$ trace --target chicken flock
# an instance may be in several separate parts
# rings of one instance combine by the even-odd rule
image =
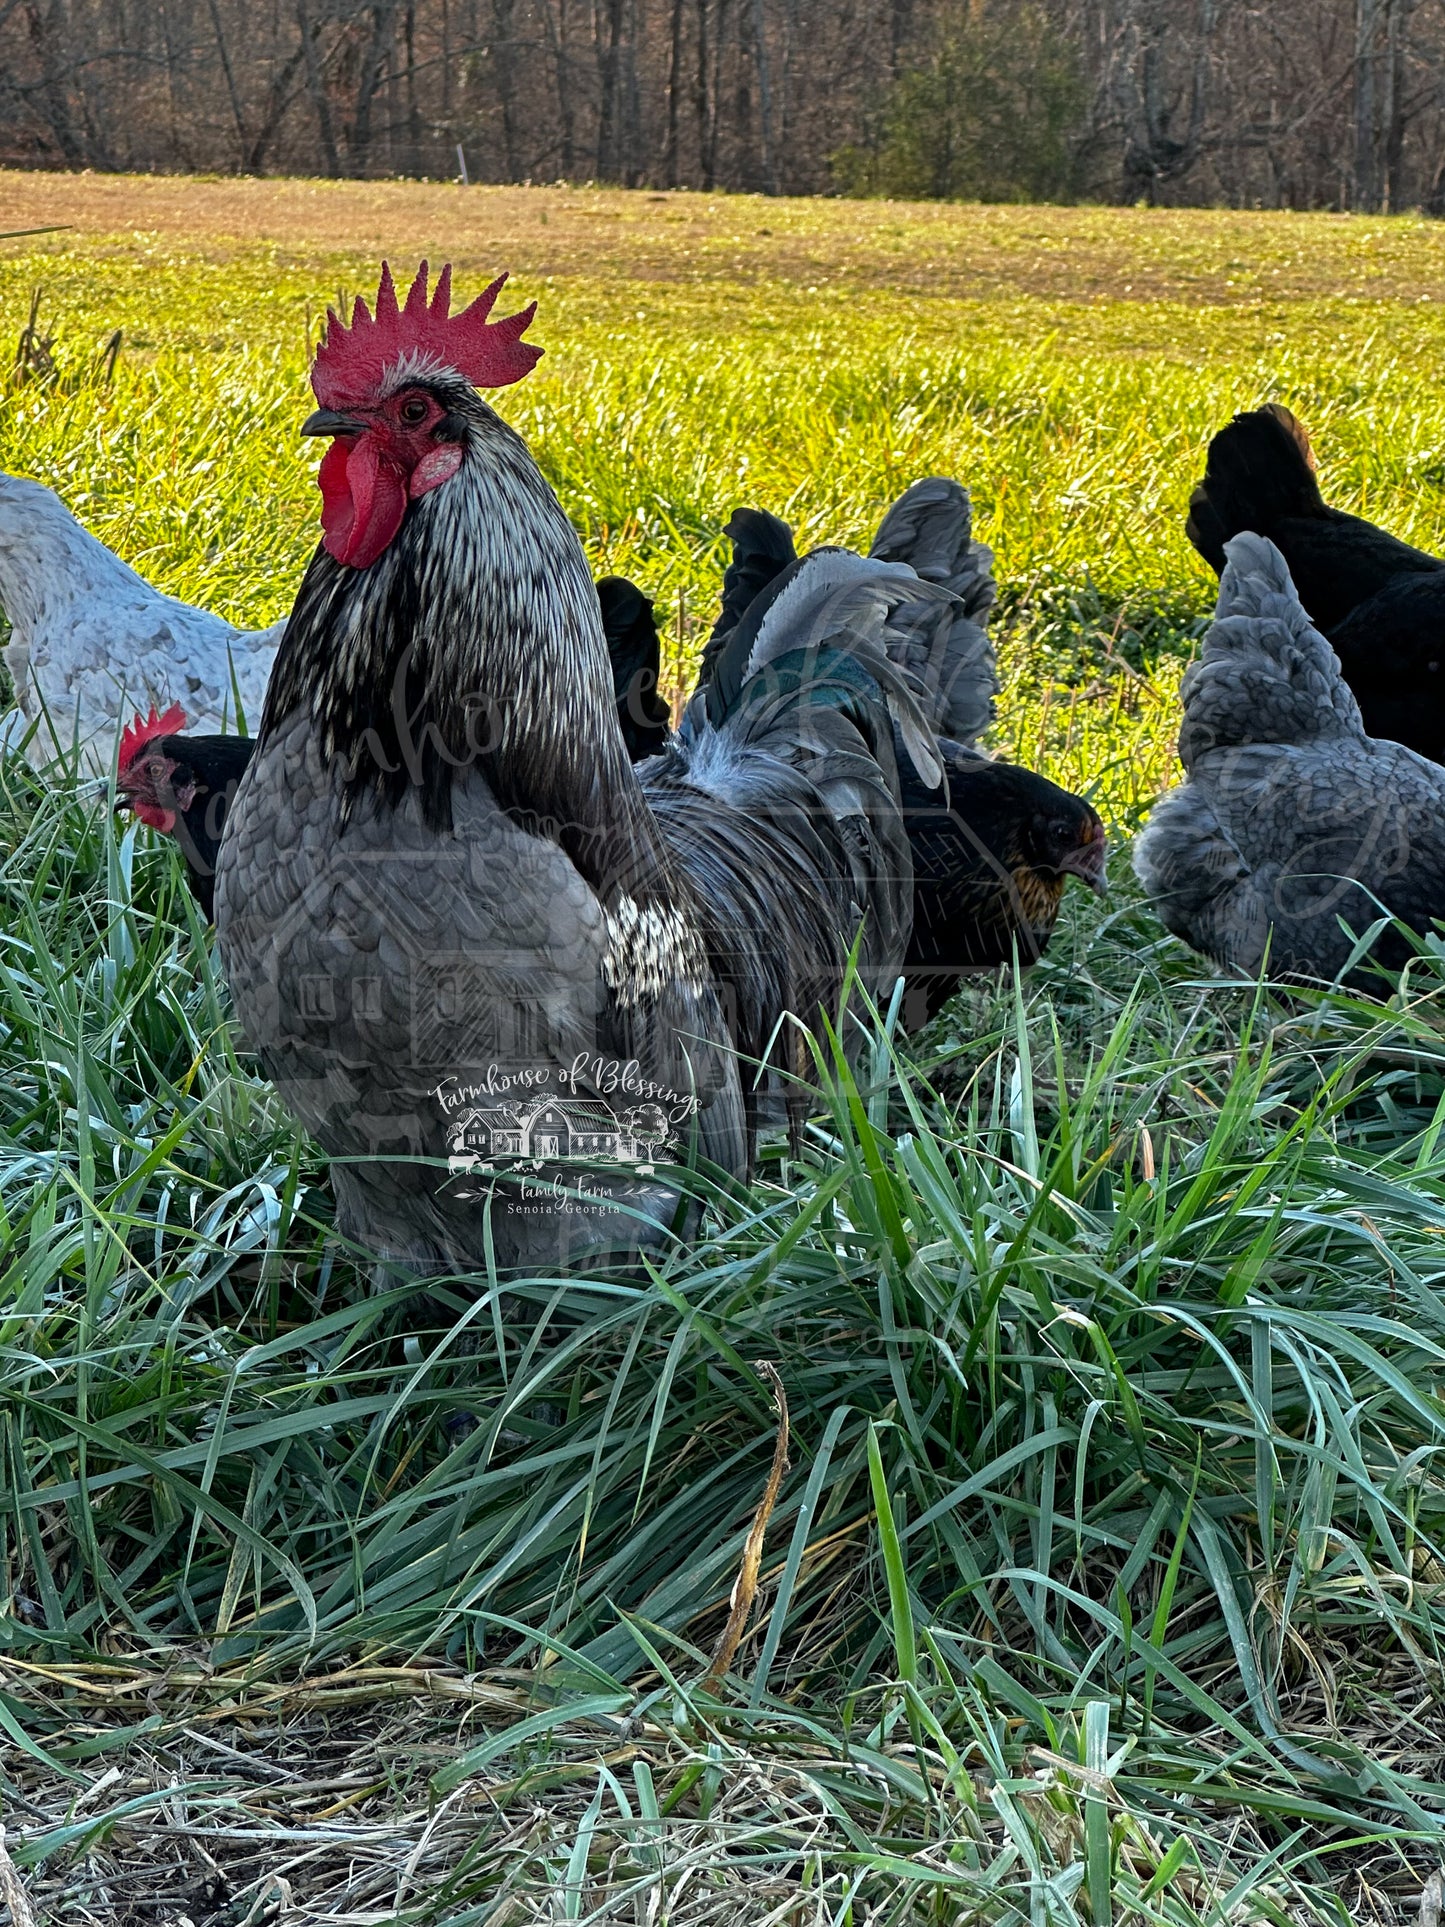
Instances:
[[[1068,878],[1103,887],[1106,832],[1090,802],[978,748],[994,713],[993,570],[957,481],[925,477],[894,503],[866,554],[828,544],[798,556],[789,526],[760,508],[735,512],[719,613],[678,720],[660,691],[660,643],[652,603],[625,579],[592,580],[581,543],[522,440],[483,394],[526,377],[541,352],[525,339],[534,309],[494,319],[501,280],[453,314],[449,269],[430,291],[424,263],[403,304],[385,267],[375,302],[330,318],[312,367],[323,535],[286,622],[249,634],[155,592],[35,484],[0,476],[0,588],[18,708],[3,726],[8,747],[115,771],[119,804],[178,844],[200,912],[212,921],[239,1022],[269,1078],[330,1157],[339,1228],[382,1262],[419,1275],[628,1266],[694,1233],[700,1188],[683,1167],[746,1178],[765,1124],[801,1121],[811,1097],[806,1026],[825,1019],[848,1052],[864,1042],[863,1005],[895,994],[909,1029],[935,1016],[971,968],[1036,961],[1051,938]],[[1305,980],[1375,981],[1411,954],[1407,935],[1445,917],[1445,564],[1323,503],[1304,429],[1277,405],[1237,417],[1212,443],[1187,533],[1221,577],[1217,615],[1183,687],[1182,784],[1160,800],[1133,850],[1136,871],[1166,926],[1217,963]]]
[[[1323,501],[1308,435],[1288,409],[1271,404],[1235,417],[1211,442],[1204,476],[1191,499],[1185,532],[1221,578],[1215,621],[1184,681],[1179,753],[1188,780],[1160,800],[1133,849],[1134,867],[1164,924],[1196,949],[1221,964],[1307,982],[1340,980],[1367,990],[1415,953],[1405,929],[1426,935],[1445,914],[1445,564]]]

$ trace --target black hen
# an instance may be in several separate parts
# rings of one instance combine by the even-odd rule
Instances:
[[[909,768],[904,771],[902,797],[914,869],[913,928],[906,960],[905,1024],[912,1030],[936,1015],[958,987],[961,971],[1008,964],[1015,955],[1024,967],[1038,961],[1053,934],[1068,878],[1075,877],[1097,892],[1104,888],[1107,845],[1103,824],[1090,803],[1036,773],[953,744],[945,747],[948,794],[928,788]]]
[[[228,734],[186,735],[174,729],[159,734],[166,722],[185,722],[178,705],[161,718],[152,710],[149,721],[139,717],[123,735],[117,773],[118,808],[130,808],[141,821],[174,839],[182,852],[190,887],[208,921],[213,918],[215,864],[226,814],[254,750],[254,739]]]
[[[1225,543],[1243,532],[1268,538],[1282,554],[1304,610],[1335,651],[1370,737],[1401,742],[1436,761],[1445,760],[1445,562],[1399,540],[1370,522],[1326,505],[1319,489],[1309,439],[1303,425],[1279,403],[1238,415],[1210,443],[1205,475],[1192,495],[1186,531],[1198,552],[1219,574],[1225,566]]]
[[[943,695],[946,734],[938,744],[948,783],[929,786],[897,743],[904,818],[914,866],[913,925],[906,960],[905,1023],[913,1029],[936,1014],[956,988],[963,970],[1037,960],[1050,939],[1069,875],[1102,889],[1107,845],[1102,823],[1090,804],[1031,771],[986,758],[971,745],[993,717],[994,661],[984,627],[995,596],[988,550],[972,540],[968,494],[956,482],[931,477],[908,490],[884,519],[870,553],[880,559],[907,564],[958,597],[949,689]],[[734,648],[732,637],[751,616],[748,605],[787,568],[794,554],[789,526],[767,512],[743,508],[727,524],[734,555],[725,576],[722,610],[704,654],[701,675],[708,682]]]

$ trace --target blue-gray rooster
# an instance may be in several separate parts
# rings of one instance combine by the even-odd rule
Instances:
[[[340,1226],[377,1254],[416,1270],[568,1269],[661,1249],[694,1221],[672,1167],[692,1157],[739,1177],[751,1164],[750,1069],[787,1014],[836,1013],[851,951],[865,989],[886,994],[905,958],[913,882],[894,739],[927,782],[939,780],[935,729],[949,685],[953,598],[905,566],[828,550],[802,561],[733,656],[684,743],[637,769],[627,756],[596,594],[580,543],[524,443],[477,391],[521,379],[541,352],[521,339],[534,311],[489,320],[500,282],[454,317],[447,270],[429,303],[424,265],[402,306],[385,269],[373,313],[359,300],[349,326],[332,314],[310,377],[319,406],[303,430],[331,439],[319,473],[323,534],[287,624],[253,755],[229,814],[216,869],[219,948],[243,1027],[279,1091],[332,1158]]]

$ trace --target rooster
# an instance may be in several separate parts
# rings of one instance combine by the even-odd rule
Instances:
[[[914,484],[887,513],[869,553],[908,566],[956,596],[944,728],[938,747],[947,783],[927,783],[906,755],[899,754],[901,800],[914,869],[912,928],[905,960],[908,988],[903,1007],[904,1022],[913,1029],[938,1013],[968,969],[1037,961],[1050,940],[1070,876],[1099,892],[1104,886],[1107,843],[1102,823],[1090,803],[1031,771],[986,757],[974,743],[992,719],[996,672],[985,627],[995,596],[989,550],[973,540],[968,492],[951,479],[933,477]],[[753,602],[797,560],[790,528],[766,511],[738,509],[727,527],[734,551],[724,581],[722,610],[704,653],[701,678],[707,685]]]
[[[1356,942],[1384,912],[1422,932],[1445,915],[1445,770],[1394,741],[1369,738],[1333,651],[1308,620],[1279,549],[1259,536],[1242,533],[1228,542],[1214,623],[1183,683],[1184,720],[1178,749],[1188,780],[1157,803],[1133,851],[1136,871],[1166,927],[1214,960],[1257,973],[1267,957],[1274,976],[1331,981],[1348,965]],[[1378,967],[1397,969],[1413,954],[1408,939],[1387,926],[1365,959],[1350,965],[1348,981],[1368,988]]]
[[[1224,569],[1227,540],[1244,531],[1272,540],[1282,554],[1305,612],[1334,649],[1370,736],[1400,742],[1438,762],[1445,762],[1445,563],[1364,520],[1325,504],[1316,478],[1314,456],[1304,426],[1283,406],[1273,403],[1238,415],[1210,443],[1205,475],[1193,493],[1185,532],[1217,574]]]
[[[3,654],[19,707],[0,727],[0,739],[42,765],[77,744],[84,764],[100,774],[108,768],[121,725],[139,703],[181,703],[195,727],[206,733],[238,725],[237,695],[243,717],[253,723],[260,713],[267,680],[284,624],[253,632],[240,631],[219,617],[159,592],[80,525],[51,489],[0,473],[0,603],[13,631]]]
[[[414,1269],[571,1268],[661,1250],[693,1221],[677,1180],[658,1164],[693,1157],[737,1176],[750,1167],[750,1119],[738,1057],[765,1052],[786,1012],[836,1014],[849,967],[878,995],[896,980],[911,928],[912,866],[900,808],[893,730],[923,775],[940,780],[933,726],[948,679],[948,593],[896,564],[827,552],[805,560],[735,660],[732,689],[674,754],[633,767],[619,723],[597,599],[579,541],[524,444],[478,392],[523,378],[540,352],[522,339],[535,309],[490,321],[500,282],[454,317],[447,269],[429,303],[424,266],[402,307],[385,269],[374,309],[358,301],[349,326],[333,313],[311,371],[318,407],[304,431],[331,439],[320,469],[323,540],[302,581],[266,697],[257,747],[231,808],[216,871],[219,950],[242,1025],[277,1087],[332,1157],[340,1226],[383,1258]],[[903,671],[887,653],[900,617],[915,660]],[[915,618],[931,604],[938,654],[929,658]]]

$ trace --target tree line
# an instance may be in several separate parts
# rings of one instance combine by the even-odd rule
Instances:
[[[0,164],[39,167],[465,178],[476,181],[575,180],[796,194],[840,191],[914,197],[1134,201],[1445,212],[1445,0],[0,0]]]

